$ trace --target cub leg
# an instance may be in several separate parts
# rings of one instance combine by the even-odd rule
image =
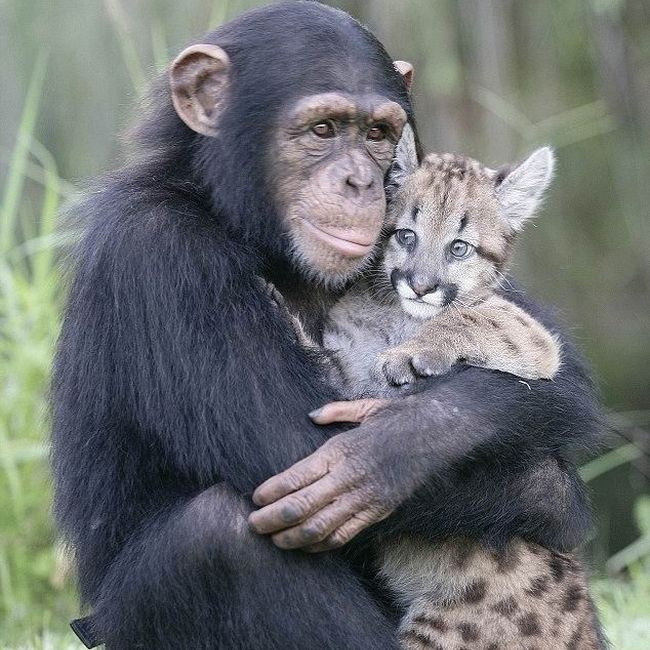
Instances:
[[[560,365],[560,344],[556,337],[525,311],[514,304],[498,296],[492,296],[476,306],[447,308],[442,314],[425,322],[415,336],[401,345],[390,349],[381,354],[378,365],[381,372],[390,384],[400,385],[412,382],[418,377],[444,374],[457,362],[461,360],[471,365],[502,371],[528,379],[552,379]]]
[[[400,643],[403,650],[459,650],[472,648],[509,650],[534,648],[545,649],[605,650],[606,646],[593,602],[589,593],[586,571],[576,555],[558,553],[515,538],[501,551],[491,551],[476,544],[460,542],[455,549],[451,541],[446,543],[448,559],[440,557],[440,550],[433,548],[431,560],[427,561],[422,549],[420,559],[425,569],[430,567],[433,588],[429,594],[419,595],[407,608],[399,628]]]

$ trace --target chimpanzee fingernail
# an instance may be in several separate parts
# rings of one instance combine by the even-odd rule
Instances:
[[[322,413],[323,409],[322,408],[318,408],[309,413],[308,415],[312,420],[319,417]]]

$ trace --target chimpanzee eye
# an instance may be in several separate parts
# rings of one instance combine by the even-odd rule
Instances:
[[[417,234],[413,230],[407,229],[399,229],[394,232],[396,240],[400,246],[407,248],[408,250],[412,250],[415,245],[417,241]]]
[[[458,259],[461,259],[469,256],[473,252],[474,248],[472,245],[462,240],[457,239],[453,241],[450,245],[449,250],[452,256]]]
[[[386,139],[388,130],[386,125],[375,125],[370,128],[367,134],[367,139],[374,141],[382,141]]]
[[[335,136],[336,132],[334,124],[331,120],[325,120],[320,122],[313,126],[311,130],[314,134],[320,138],[331,138]]]

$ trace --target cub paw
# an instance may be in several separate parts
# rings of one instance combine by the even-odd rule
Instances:
[[[443,375],[449,372],[456,359],[446,358],[436,353],[423,351],[414,354],[410,362],[415,374],[420,377],[426,377]]]
[[[411,363],[411,354],[403,352],[396,352],[390,351],[381,355],[378,365],[379,376],[383,376],[390,386],[402,386],[413,382],[416,378]]]

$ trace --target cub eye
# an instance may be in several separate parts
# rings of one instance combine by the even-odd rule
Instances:
[[[375,125],[369,129],[367,135],[367,139],[373,141],[382,141],[386,139],[387,135],[387,127],[384,125]]]
[[[417,241],[417,234],[413,230],[407,229],[399,229],[395,231],[395,237],[399,245],[408,249],[412,249],[415,245]]]
[[[474,248],[472,245],[462,240],[457,239],[452,242],[449,249],[452,256],[458,259],[461,259],[469,256],[472,252]]]
[[[320,138],[326,139],[327,138],[331,138],[335,136],[336,132],[334,124],[331,120],[326,120],[316,124],[311,129],[314,134]]]

